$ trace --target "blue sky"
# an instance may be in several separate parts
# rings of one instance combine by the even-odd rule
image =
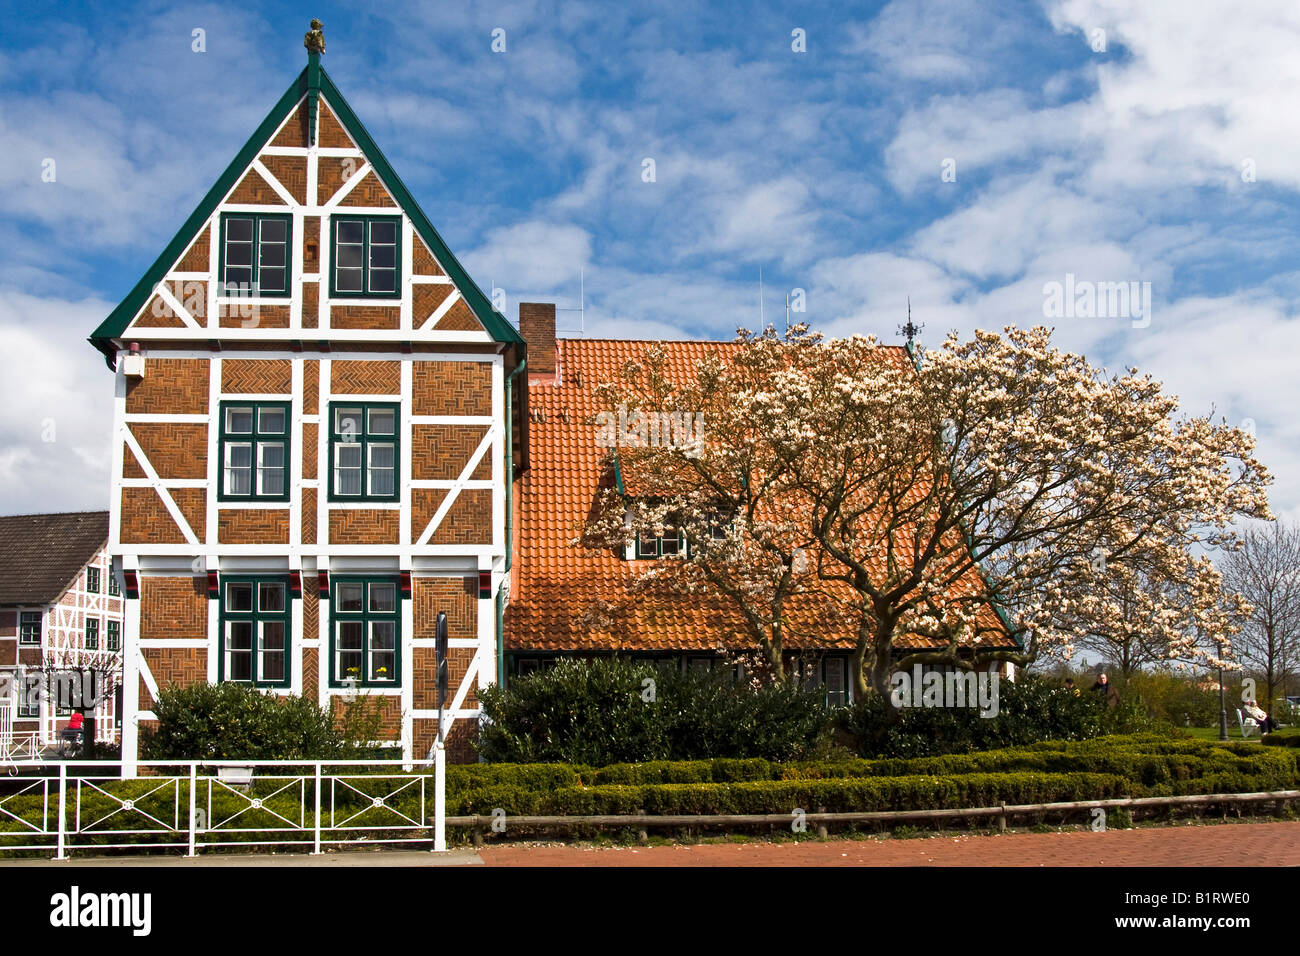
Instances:
[[[503,288],[512,319],[522,298],[577,306],[580,273],[585,275],[587,336],[730,338],[737,325],[757,326],[760,268],[768,319],[779,321],[786,291],[803,289],[810,323],[830,334],[871,333],[893,342],[909,296],[930,345],[948,331],[1044,323],[1044,284],[1065,280],[1151,283],[1151,322],[1142,328],[1125,318],[1054,318],[1060,343],[1110,367],[1134,364],[1162,378],[1192,412],[1255,425],[1280,512],[1296,510],[1300,457],[1296,251],[1300,179],[1300,8],[1263,0],[1245,12],[1230,5],[1086,0],[977,4],[954,0],[901,0],[881,4],[569,3],[386,4],[380,13],[345,4],[6,4],[0,64],[0,330],[14,363],[0,381],[0,505],[6,512],[107,507],[111,376],[84,338],[135,282],[306,61],[301,38],[311,15],[325,21],[326,67],[437,227],[482,286]],[[56,181],[42,182],[43,160],[55,160]],[[204,30],[205,52],[192,51],[193,30]],[[504,30],[505,52],[492,52],[495,29]],[[654,160],[654,182],[643,181],[644,160]]]

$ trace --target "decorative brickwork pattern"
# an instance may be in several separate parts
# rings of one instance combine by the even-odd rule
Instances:
[[[423,283],[413,285],[412,296],[412,317],[414,326],[419,329],[437,309],[454,292],[454,287],[449,284],[433,284]]]
[[[186,686],[207,681],[206,650],[199,648],[158,648],[142,648],[145,663],[149,668],[160,691],[172,686]]]
[[[476,577],[413,577],[413,594],[414,640],[434,640],[436,636],[436,618],[439,611],[447,612],[448,638],[471,639],[477,638],[478,584]]]
[[[492,365],[484,362],[417,361],[413,365],[413,413],[417,415],[465,415],[486,416],[492,414]]]
[[[459,478],[461,472],[488,431],[487,426],[461,425],[415,425],[413,429],[412,478],[419,480],[450,480]],[[474,480],[491,478],[491,454],[485,453],[470,477]]]
[[[308,146],[307,126],[308,127],[306,102],[297,107],[293,115],[288,119],[272,142],[272,146],[283,147],[297,147],[304,148]]]
[[[219,327],[224,328],[266,329],[281,328],[288,328],[290,324],[290,305],[282,305],[227,303],[219,306]]]
[[[316,648],[305,648],[303,654],[302,677],[302,697],[315,701],[319,692],[318,662],[319,658],[319,653]],[[304,598],[304,614],[307,609]],[[315,610],[313,605],[313,618],[315,615]]]
[[[222,361],[221,377],[221,389],[224,394],[281,394],[288,396],[291,392],[291,365],[288,359],[239,359],[227,358]]]
[[[331,392],[335,394],[400,394],[400,361],[334,360],[331,365]]]
[[[364,161],[353,157],[339,157],[321,156],[318,160],[317,185],[317,205],[323,205],[329,200],[352,178],[356,176],[362,167]]]
[[[206,508],[207,490],[203,488],[174,488],[169,490],[173,499],[199,542],[206,542]]]
[[[166,508],[159,494],[152,488],[130,488],[122,488],[120,532],[122,542],[135,544],[184,543],[184,536]]]
[[[187,272],[210,272],[210,227],[206,223],[176,267],[176,271]]]
[[[286,205],[280,196],[256,169],[249,169],[227,200],[229,203],[282,206]]]
[[[309,575],[304,574],[304,583],[302,601],[303,625],[303,640],[316,640],[319,635],[319,602],[315,584],[315,580],[307,581]],[[308,652],[315,654],[314,650]]]
[[[477,726],[473,721],[461,719],[453,722],[445,743],[448,762],[459,764],[474,763],[479,759],[473,745],[477,737]],[[414,757],[425,760],[437,736],[437,719],[426,720],[416,719],[413,723],[413,737]]]
[[[302,477],[308,479],[317,478],[318,453],[319,449],[318,440],[319,428],[316,423],[304,423],[302,427]]]
[[[380,715],[380,740],[395,741],[401,737],[402,717],[400,696],[369,694],[367,704],[371,710],[377,709]],[[347,699],[337,696],[330,697],[331,709],[337,725],[341,726],[348,704]]]
[[[270,509],[223,509],[219,511],[218,526],[218,544],[287,544],[289,536],[289,512],[287,508]]]
[[[302,281],[302,316],[301,323],[304,328],[317,329],[319,322],[319,283],[312,281]]]
[[[318,273],[320,265],[320,232],[321,218],[317,216],[308,216],[304,218],[303,239],[303,273]]]
[[[147,476],[142,466],[140,465],[131,449],[123,442],[123,471],[122,476],[129,478],[145,478]]]
[[[145,377],[127,381],[126,413],[208,414],[208,385],[209,363],[204,359],[176,359],[146,357]]]
[[[454,304],[433,327],[438,330],[463,331],[484,331],[482,326],[472,312],[465,301],[461,299]]]
[[[413,272],[417,275],[430,275],[437,276],[446,274],[423,241],[419,236],[415,236],[413,251]]]
[[[431,544],[490,544],[492,536],[492,493],[490,489],[463,489],[431,538]]]
[[[354,144],[342,126],[335,117],[323,98],[319,103],[318,132],[318,145],[327,148],[356,148]]]
[[[264,155],[259,158],[264,166],[295,199],[300,205],[306,203],[307,174],[307,157],[275,155]]]
[[[181,305],[198,324],[203,325],[205,321],[207,302],[208,283],[204,280],[190,279],[178,280],[170,280],[166,285],[171,293]]]
[[[448,492],[444,489],[413,488],[411,493],[412,497],[410,538],[413,542],[418,541],[430,521]]]
[[[207,425],[194,423],[153,423],[136,422],[126,425],[139,443],[143,452],[160,478],[189,479],[201,479],[207,477]]]
[[[343,207],[381,207],[396,208],[397,205],[372,168],[367,173],[364,179],[355,186],[345,198],[341,200],[339,205]]]
[[[346,329],[395,330],[400,328],[400,306],[386,306],[332,305],[330,319],[332,328]]]
[[[132,323],[132,327],[143,328],[185,328],[185,323],[160,296],[155,295]]]
[[[312,415],[318,414],[318,401],[320,370],[318,360],[304,360],[303,371],[303,414]]]
[[[207,592],[205,579],[191,576],[177,577],[158,577],[147,575],[141,577],[141,638],[147,639],[207,640]]]
[[[329,513],[329,544],[395,544],[399,542],[400,526],[400,512],[396,509],[331,509]]]
[[[414,687],[413,702],[415,709],[433,709],[437,708],[436,663],[435,649],[418,647],[413,650],[415,658],[413,672]],[[448,653],[449,703],[456,693],[476,653],[469,648],[450,648]],[[478,685],[477,677],[472,683],[463,705],[466,709],[479,706],[476,694]],[[449,618],[449,635],[451,630]]]
[[[301,535],[303,544],[317,544],[317,490],[313,488],[303,488],[302,493]]]

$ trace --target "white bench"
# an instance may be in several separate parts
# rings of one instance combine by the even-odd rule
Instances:
[[[1238,708],[1236,711],[1243,739],[1247,738],[1250,734],[1250,730],[1258,730],[1260,725],[1257,721],[1252,718],[1244,716],[1242,711]]]

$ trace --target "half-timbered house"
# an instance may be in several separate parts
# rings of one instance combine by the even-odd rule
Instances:
[[[171,683],[240,680],[278,693],[307,695],[336,711],[350,695],[367,694],[382,708],[383,741],[418,759],[429,753],[436,735],[435,621],[445,611],[450,649],[450,692],[444,713],[456,720],[447,743],[452,758],[469,759],[477,683],[496,679],[496,630],[508,544],[507,488],[526,460],[526,392],[510,387],[525,358],[523,340],[466,273],[311,51],[309,61],[138,284],[90,337],[115,374],[112,506],[107,541],[126,596],[123,756],[131,761],[160,689]]]

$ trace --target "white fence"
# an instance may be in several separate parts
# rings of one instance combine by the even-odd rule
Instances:
[[[12,700],[0,700],[0,765],[14,766],[17,761],[39,761],[41,756],[41,746],[36,732],[14,732],[13,727],[14,713]]]
[[[180,850],[190,857],[207,848],[276,847],[320,854],[327,847],[370,844],[435,843],[435,794],[434,761],[345,761],[139,761],[140,776],[123,780],[118,761],[63,761],[56,765],[30,761],[10,761],[10,776],[0,775],[0,857],[39,851],[63,860],[76,850]]]

